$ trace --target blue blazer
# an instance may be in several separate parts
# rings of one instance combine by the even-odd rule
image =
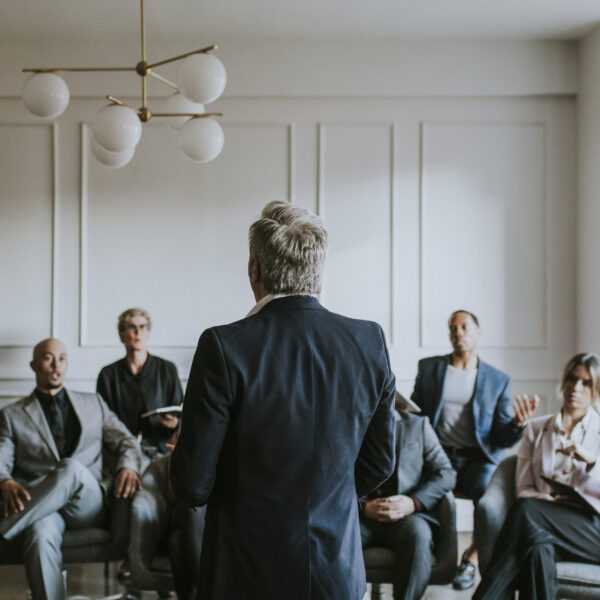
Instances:
[[[496,464],[504,457],[504,449],[513,445],[521,438],[521,431],[512,424],[510,385],[510,377],[479,359],[477,376],[472,401],[473,419],[475,427],[475,435],[478,445],[490,461]],[[451,355],[424,358],[419,361],[417,377],[411,398],[422,410],[424,415],[429,418],[435,430],[441,413],[443,392],[446,371],[451,359]]]
[[[327,311],[310,296],[291,296],[272,300],[255,315],[234,323],[205,330],[200,339],[189,377],[183,409],[181,434],[172,457],[171,480],[177,496],[195,507],[208,503],[199,579],[199,596],[204,600],[255,600],[362,600],[366,587],[359,526],[357,495],[364,496],[393,474],[394,465],[394,405],[395,383],[382,330],[376,323],[351,319]]]

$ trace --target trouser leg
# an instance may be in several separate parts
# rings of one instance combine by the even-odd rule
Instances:
[[[381,523],[361,517],[361,537],[364,547],[380,545],[387,547],[395,551],[396,558],[394,584],[394,600],[416,600],[422,597],[430,579],[432,564],[432,533],[430,524],[416,513],[393,523]]]
[[[474,596],[475,600],[485,599],[508,598],[509,594],[520,586],[524,586],[522,598],[552,598],[556,595],[557,583],[555,560],[564,560],[597,563],[600,555],[600,517],[588,515],[577,509],[533,498],[525,498],[517,501],[510,510],[496,542],[488,568]]]
[[[27,580],[34,600],[63,600],[65,596],[62,574],[62,553],[61,548],[65,526],[63,518],[55,512],[40,519],[25,529],[21,536],[23,543],[24,560]]]
[[[27,487],[31,497],[30,501],[25,502],[25,511],[8,516],[0,521],[0,533],[7,539],[12,539],[30,525],[51,514],[60,511],[70,527],[78,528],[90,526],[101,523],[103,516],[103,502],[102,491],[98,483],[85,466],[73,459],[65,458],[48,475],[33,485]]]
[[[555,554],[553,545],[550,543],[542,543],[538,544],[534,544],[526,554],[522,562],[518,583],[520,600],[546,600],[555,598],[558,590]]]
[[[431,575],[432,561],[432,532],[429,523],[418,515],[413,514],[387,526],[388,530],[386,537],[389,546],[395,550],[396,558],[394,586],[394,600],[419,600],[424,594]]]
[[[472,457],[463,457],[451,456],[451,462],[457,473],[457,480],[456,489],[472,499],[475,508],[479,500],[483,495],[495,470],[497,465],[489,461],[483,452],[478,452]],[[473,559],[477,550],[475,540],[477,540],[477,530],[473,531],[473,542],[467,549],[463,555],[462,559]],[[476,528],[477,519],[474,517],[474,523]]]

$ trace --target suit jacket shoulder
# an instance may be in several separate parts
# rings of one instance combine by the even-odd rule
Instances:
[[[510,379],[509,375],[502,371],[479,359],[478,366],[478,370],[484,370],[486,375],[487,376],[495,379],[499,384],[503,383],[504,384],[509,383]]]

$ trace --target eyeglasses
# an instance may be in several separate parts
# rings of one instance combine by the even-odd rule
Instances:
[[[146,331],[149,329],[147,323],[139,324],[138,325],[131,323],[126,323],[124,329],[132,331],[136,333],[139,331]]]

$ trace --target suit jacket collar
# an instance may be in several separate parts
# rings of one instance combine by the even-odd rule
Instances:
[[[57,461],[60,460],[60,457],[46,418],[40,402],[38,399],[34,390],[26,400],[24,405],[24,409],[38,431],[41,437],[47,445]]]
[[[261,314],[271,312],[284,312],[294,310],[326,310],[318,301],[314,296],[306,295],[292,295],[274,299],[267,303],[257,314]]]
[[[60,458],[57,447],[50,429],[44,412],[40,402],[34,390],[25,401],[24,408],[30,418],[33,422],[41,437],[57,460],[60,460]],[[73,456],[81,445],[84,435],[83,423],[85,423],[84,407],[82,403],[84,399],[76,392],[68,392],[65,387],[66,396],[69,400],[80,423],[81,429],[79,439],[73,452]]]

